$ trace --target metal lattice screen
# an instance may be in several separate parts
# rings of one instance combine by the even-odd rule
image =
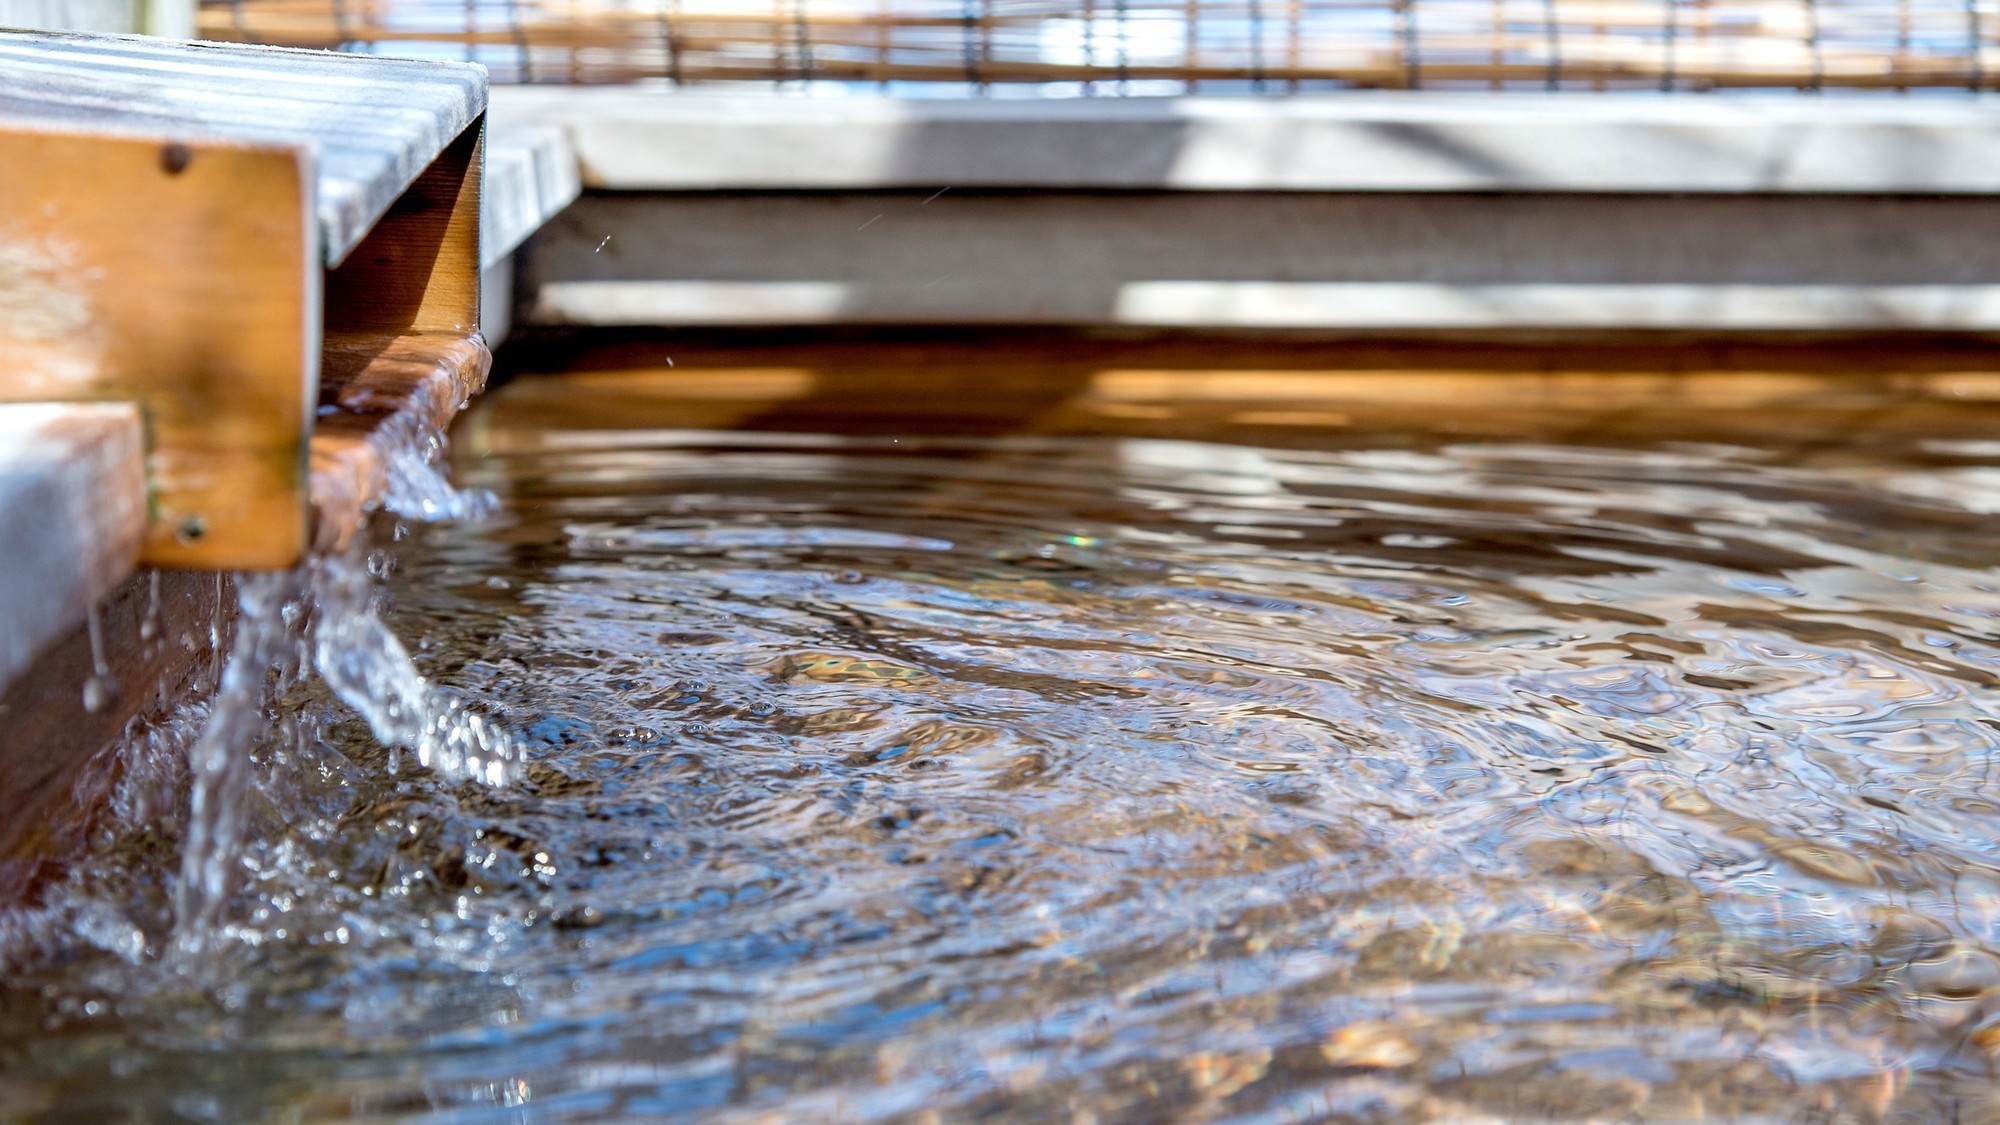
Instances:
[[[1780,88],[1981,89],[2000,81],[2000,56],[1990,55],[2000,23],[2000,0],[1185,0],[385,0],[201,0],[200,31],[205,38],[477,60],[500,82],[832,82],[990,90],[1001,84],[1036,84],[1057,93],[1278,92],[1340,88],[1657,89]]]

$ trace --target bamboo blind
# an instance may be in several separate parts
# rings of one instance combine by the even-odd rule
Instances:
[[[477,60],[500,82],[617,83],[656,79],[679,84],[743,81],[863,83],[909,92],[940,83],[983,90],[1000,83],[1037,84],[1073,93],[1278,92],[1339,88],[1648,89],[1989,87],[2000,81],[2000,0],[200,0],[200,32],[205,38]]]

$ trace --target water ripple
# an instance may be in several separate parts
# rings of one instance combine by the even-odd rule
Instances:
[[[97,863],[0,928],[0,953],[20,966],[0,998],[0,1076],[22,1076],[25,1104],[88,1114],[104,1075],[128,1072],[162,1106],[201,1090],[221,1116],[467,1114],[540,1106],[549,1116],[890,1119],[1073,1116],[1100,1120],[1935,1119],[1987,1113],[2000,1030],[2000,531],[1989,525],[1997,446],[1852,451],[1839,459],[1718,445],[1623,449],[1410,440],[1382,450],[1274,450],[1186,440],[863,440],[678,434],[580,435],[467,467],[506,502],[493,522],[424,530],[403,548],[388,621],[427,677],[475,701],[521,740],[523,781],[495,790],[385,768],[388,750],[322,692],[296,692],[267,746],[232,992],[193,995],[157,958],[177,837],[130,812],[99,832]]]

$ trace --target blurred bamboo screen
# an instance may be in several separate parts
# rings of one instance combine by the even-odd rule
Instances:
[[[912,84],[946,84],[987,91],[999,84],[1042,84],[1047,92],[1118,94],[1174,90],[1272,92],[1350,88],[1712,89],[1723,88],[1986,88],[2000,80],[2000,57],[1989,57],[2000,20],[1998,0],[201,0],[200,30],[208,38],[481,61],[500,82],[614,83],[653,80],[685,84],[731,81],[869,83],[913,93]]]

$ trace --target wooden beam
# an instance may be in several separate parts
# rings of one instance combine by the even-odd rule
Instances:
[[[509,122],[490,116],[486,133],[485,170],[481,184],[481,266],[487,270],[497,265],[581,194],[581,182],[576,154],[565,128],[531,121]],[[498,342],[490,332],[489,342]]]
[[[11,681],[47,644],[83,618],[85,611],[132,573],[147,521],[141,426],[138,411],[127,404],[0,405],[0,540],[8,549],[6,581],[0,583],[0,685]]]
[[[329,267],[342,262],[436,157],[485,112],[486,86],[483,68],[465,64],[130,37],[0,32],[0,120],[143,135],[165,142],[209,137],[313,150],[318,247]]]
[[[481,220],[480,211],[484,145],[483,117],[457,137],[385,212],[344,264],[327,275],[323,321],[328,336],[346,332],[420,333],[425,332],[472,334],[478,331]]]
[[[484,77],[478,67],[126,38],[0,32],[0,274],[0,401],[123,400],[137,403],[145,419],[152,512],[141,560],[152,565],[252,569],[291,566],[308,546],[308,447],[323,328],[384,334],[478,331]]]
[[[309,157],[294,147],[168,140],[0,125],[0,319],[0,401],[120,400],[137,403],[146,418],[153,511],[141,557],[152,565],[245,569],[290,566],[305,547],[305,438],[317,375],[319,270],[312,221],[314,196]]]

